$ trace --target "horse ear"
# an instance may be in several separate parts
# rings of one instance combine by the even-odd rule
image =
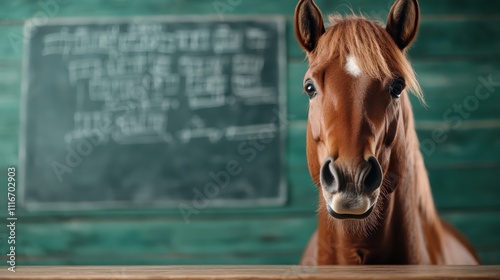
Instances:
[[[420,20],[420,10],[419,5],[417,0],[396,0],[391,9],[389,13],[386,29],[400,49],[403,50],[407,48],[411,44],[415,38],[417,34]]]
[[[300,0],[295,10],[294,23],[296,37],[301,47],[309,53],[315,49],[320,38],[325,32],[325,28],[322,14],[320,10],[313,0]]]

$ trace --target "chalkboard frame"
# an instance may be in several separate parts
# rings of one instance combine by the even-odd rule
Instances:
[[[227,23],[243,21],[266,22],[273,22],[277,25],[279,37],[278,44],[279,55],[278,59],[279,79],[278,83],[279,107],[279,114],[287,117],[287,51],[286,44],[287,40],[286,17],[281,15],[244,15],[240,16],[230,15],[219,16],[215,15],[191,15],[175,16],[169,15],[167,16],[142,16],[120,17],[84,17],[58,18],[48,19],[43,22],[38,22],[33,19],[24,21],[24,40],[23,45],[24,49],[21,88],[19,147],[18,194],[21,208],[27,211],[68,211],[72,212],[83,211],[93,211],[129,209],[175,209],[181,203],[190,201],[157,201],[147,205],[139,205],[127,202],[114,201],[86,202],[81,203],[67,202],[28,202],[25,197],[26,185],[25,187],[27,152],[27,141],[26,136],[28,127],[27,121],[29,86],[29,64],[31,55],[29,46],[30,42],[30,33],[36,28],[42,26],[64,25],[99,24],[131,24],[143,22],[164,23],[180,21],[191,22],[216,22]],[[287,123],[280,123],[280,146],[281,176],[278,188],[279,194],[278,198],[266,199],[268,198],[247,201],[223,199],[211,199],[208,208],[212,209],[223,208],[246,208],[279,207],[286,205],[288,198],[288,187],[286,166]]]

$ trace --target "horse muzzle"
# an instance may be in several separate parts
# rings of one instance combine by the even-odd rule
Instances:
[[[355,198],[345,198],[344,193],[339,195],[333,195],[329,198],[325,197],[327,209],[331,216],[337,219],[363,219],[368,217],[372,212],[376,204],[377,198],[371,199],[368,197],[363,196],[359,196]]]
[[[347,180],[342,168],[337,164],[333,158],[329,157],[322,166],[320,173],[320,177],[322,193],[326,203],[327,209],[331,216],[338,219],[363,219],[369,216],[373,210],[380,194],[380,187],[382,182],[383,176],[380,165],[375,157],[372,156],[366,161],[359,165],[361,167],[351,173],[355,175],[353,180]]]

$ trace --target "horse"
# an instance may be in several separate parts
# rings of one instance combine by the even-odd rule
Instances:
[[[434,204],[427,173],[419,147],[409,94],[414,94],[425,107],[425,100],[413,69],[407,57],[407,51],[417,35],[420,19],[420,8],[417,0],[396,0],[389,13],[386,26],[362,16],[350,15],[329,15],[329,26],[325,27],[322,12],[313,0],[299,0],[294,14],[294,28],[297,41],[305,52],[309,66],[304,78],[304,90],[309,98],[309,106],[306,135],[306,156],[310,176],[319,190],[318,225],[303,254],[301,265],[407,264],[458,265],[479,264],[479,259],[473,248],[464,236],[451,226],[440,219]]]

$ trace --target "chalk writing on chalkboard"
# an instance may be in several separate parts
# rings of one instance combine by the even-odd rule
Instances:
[[[194,189],[210,181],[209,172],[222,168],[227,161],[240,159],[244,164],[244,171],[230,186],[213,199],[215,206],[277,205],[284,203],[286,197],[283,167],[284,122],[275,113],[284,114],[284,19],[271,17],[259,19],[231,19],[222,21],[205,18],[190,20],[176,18],[105,20],[57,20],[41,25],[31,25],[25,65],[23,128],[21,162],[24,166],[23,195],[27,206],[47,208],[80,204],[84,206],[141,204],[171,206],[180,201],[191,201]],[[70,150],[88,139],[92,139],[92,152],[77,166],[64,164]],[[253,161],[245,160],[243,142],[257,139],[267,144]],[[243,194],[237,190],[243,188],[250,190]]]

